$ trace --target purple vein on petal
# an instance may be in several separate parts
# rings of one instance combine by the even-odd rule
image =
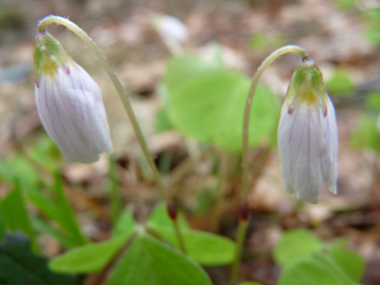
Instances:
[[[87,114],[87,120],[86,122],[90,129],[91,129],[90,133],[93,134],[94,134],[93,127],[93,122],[91,122],[91,117],[90,112],[91,112],[89,104],[86,104]],[[80,82],[79,80],[80,88],[84,97],[88,97],[87,93],[89,93],[89,91],[92,95],[92,93],[87,85],[86,79],[85,81],[84,79],[83,82],[86,86],[85,87],[86,89],[83,88],[82,83],[82,79]],[[91,98],[91,95],[90,98],[87,98],[92,101],[95,98]],[[83,91],[86,90],[87,90],[87,92]]]
[[[71,136],[68,136],[66,129],[62,121],[61,114],[60,114],[58,106],[56,100],[55,96],[53,96],[53,98],[56,110],[59,118],[59,123],[60,121],[61,126],[66,137],[70,143],[72,145],[74,149],[77,154],[81,154],[80,153],[76,147],[76,146],[72,141],[70,137]],[[60,91],[57,83],[56,82],[56,87],[60,97],[64,105],[67,114],[69,117],[69,114],[67,112],[66,106],[63,100],[62,95]],[[77,130],[74,124],[74,128],[77,132]],[[80,135],[79,136],[80,138]]]
[[[52,91],[54,94],[53,82],[53,78],[50,78],[50,80],[47,80],[47,78],[45,78],[44,83],[44,88],[45,104],[47,112],[47,120],[46,124],[48,124],[51,126],[51,130],[55,136],[56,137],[59,139],[61,137],[59,133],[56,129],[53,123],[51,123],[52,121],[52,117],[50,111],[51,111],[49,105],[47,89],[47,84],[50,83],[51,83]],[[50,96],[54,96],[53,94]]]
[[[292,125],[289,135],[288,141],[289,145],[291,143],[291,139],[293,130],[298,114],[301,107],[300,105],[298,109],[297,107],[297,111],[295,115],[294,114],[294,119]]]

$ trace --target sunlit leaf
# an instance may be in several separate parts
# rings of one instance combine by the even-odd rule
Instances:
[[[154,226],[165,227],[171,229],[173,229],[173,223],[167,212],[167,210],[165,204],[158,204],[154,209],[150,216],[148,225],[154,227]],[[189,227],[185,219],[182,214],[179,214],[178,219],[177,217],[180,228],[185,229],[189,229]]]
[[[299,260],[310,256],[314,253],[322,250],[323,245],[312,233],[305,229],[296,229],[294,230],[290,230],[284,233],[281,239],[275,247],[274,252],[274,257],[277,263],[282,266],[286,267]]]
[[[245,103],[250,85],[250,80],[238,73],[226,70],[214,63],[203,61],[193,56],[183,56],[172,59],[169,63],[165,78],[170,97],[169,103],[171,120],[176,128],[186,135],[197,139],[202,142],[210,142],[228,151],[241,152],[241,147],[243,116]],[[254,97],[250,119],[250,147],[255,146],[267,138],[271,143],[276,134],[276,128],[280,111],[280,102],[279,98],[263,86],[259,86]]]
[[[201,265],[206,266],[226,265],[231,263],[233,259],[235,251],[235,246],[234,242],[224,237],[210,233],[192,230],[183,230],[181,231],[186,251],[188,255]],[[159,235],[172,244],[178,247],[178,240],[173,229],[155,226],[153,228]]]
[[[338,244],[333,244],[329,246],[329,253],[336,263],[340,266],[347,276],[355,282],[359,282],[363,276],[365,268],[365,264],[363,258],[357,253],[351,250],[345,248]]]
[[[84,246],[75,248],[53,259],[48,266],[55,271],[66,273],[86,273],[99,271],[106,266],[120,249],[128,240],[132,236],[134,229],[130,229],[130,234],[124,234],[124,236],[119,236],[106,241],[84,245]]]
[[[13,231],[19,230],[23,232],[31,238],[34,238],[34,231],[32,227],[28,212],[27,212],[23,197],[20,186],[17,179],[13,190],[1,201],[0,206],[0,210],[3,218],[3,222],[6,229]]]
[[[293,263],[288,266],[284,268],[278,281],[278,285],[319,285],[323,284],[334,285],[347,285],[337,273],[327,264],[322,260],[312,257],[308,257],[303,259],[299,259]]]
[[[211,281],[201,267],[189,258],[178,251],[166,245],[161,243],[146,235],[137,238],[133,243],[112,274],[107,283],[109,285],[121,285],[125,284],[144,285],[198,285],[211,285]]]
[[[131,229],[135,229],[135,222],[133,217],[131,208],[128,207],[124,209],[124,210],[119,217],[115,224],[113,231],[113,236],[115,237],[122,236],[129,233]]]

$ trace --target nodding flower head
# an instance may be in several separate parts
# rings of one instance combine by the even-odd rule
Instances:
[[[290,193],[296,193],[299,199],[313,203],[317,203],[319,199],[321,188],[324,183],[332,193],[337,194],[337,163],[338,139],[337,126],[334,107],[326,92],[323,81],[321,72],[312,60],[303,60],[294,73],[291,79],[281,113],[281,116],[278,128],[278,143],[281,167],[285,189]]]
[[[34,63],[36,76],[35,93],[35,99],[38,113],[45,130],[58,146],[66,161],[71,162],[91,163],[97,161],[100,153],[112,153],[113,149],[105,109],[102,100],[100,88],[84,69],[72,60],[56,39],[46,32],[37,33],[34,49]]]

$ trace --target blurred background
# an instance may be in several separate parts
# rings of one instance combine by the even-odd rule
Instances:
[[[140,203],[150,208],[158,198],[150,172],[141,155],[134,133],[118,97],[105,72],[86,46],[73,34],[62,27],[49,26],[48,30],[60,41],[71,57],[89,72],[101,88],[109,121],[115,152],[111,160],[104,155],[99,162],[89,165],[66,163],[54,144],[46,134],[39,120],[34,101],[33,45],[39,19],[50,14],[67,17],[85,30],[101,48],[130,94],[134,110],[148,142],[150,150],[183,210],[187,213],[192,227],[208,231],[214,231],[231,238],[235,238],[236,222],[236,205],[239,195],[240,172],[238,162],[236,168],[238,173],[224,184],[224,201],[215,208],[216,194],[212,191],[218,183],[218,161],[214,156],[220,150],[201,146],[192,138],[184,135],[160,116],[165,102],[160,89],[171,54],[154,28],[151,19],[152,12],[174,15],[185,24],[189,33],[183,47],[186,52],[207,60],[217,55],[222,59],[226,68],[239,72],[251,78],[262,61],[274,50],[284,45],[295,44],[306,49],[322,71],[328,92],[335,105],[339,131],[338,180],[338,196],[333,195],[323,188],[320,203],[316,205],[299,203],[283,189],[278,153],[264,144],[256,147],[252,152],[252,190],[249,200],[252,217],[246,243],[249,252],[242,266],[242,278],[256,280],[266,284],[274,284],[280,271],[271,259],[271,252],[284,230],[297,227],[309,228],[324,241],[343,236],[348,237],[350,246],[364,258],[367,265],[362,284],[379,284],[380,240],[380,162],[379,158],[380,144],[378,116],[380,111],[380,2],[373,0],[307,0],[303,1],[259,0],[164,0],[0,0],[0,196],[5,197],[12,187],[14,175],[32,181],[51,178],[49,172],[58,172],[62,175],[71,204],[86,235],[95,241],[107,239],[112,225],[112,215],[109,210],[112,184],[109,174],[112,164],[121,192],[120,208],[132,203]],[[263,75],[261,82],[283,99],[290,78],[299,60],[296,55],[286,55],[277,60]],[[52,257],[62,252],[62,245],[41,230],[37,238],[45,256]],[[209,272],[216,284],[228,276],[226,268],[211,268]],[[27,203],[28,211],[41,220],[46,219],[32,203]],[[218,224],[204,217],[215,211],[219,213]]]

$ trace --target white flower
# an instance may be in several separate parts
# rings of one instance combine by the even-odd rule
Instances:
[[[183,22],[182,22],[177,18],[170,15],[155,14],[152,19],[153,25],[162,38],[165,43],[172,52],[176,53],[181,52],[182,48],[181,45],[188,37],[188,31],[186,27]]]
[[[338,136],[336,120],[334,108],[331,101],[326,92],[323,83],[322,76],[319,70],[312,61],[308,60],[299,65],[292,78],[290,83],[285,101],[282,108],[278,131],[278,143],[281,167],[285,189],[290,193],[296,193],[299,199],[313,203],[318,203],[321,188],[324,183],[332,193],[337,194],[337,166]]]
[[[34,53],[35,66],[37,75],[37,81],[35,87],[35,99],[38,113],[45,130],[58,146],[66,161],[71,162],[91,163],[97,161],[100,153],[112,153],[113,151],[105,109],[103,103],[100,89],[96,83],[85,70],[71,59],[56,40],[50,35],[46,33],[37,35]]]

